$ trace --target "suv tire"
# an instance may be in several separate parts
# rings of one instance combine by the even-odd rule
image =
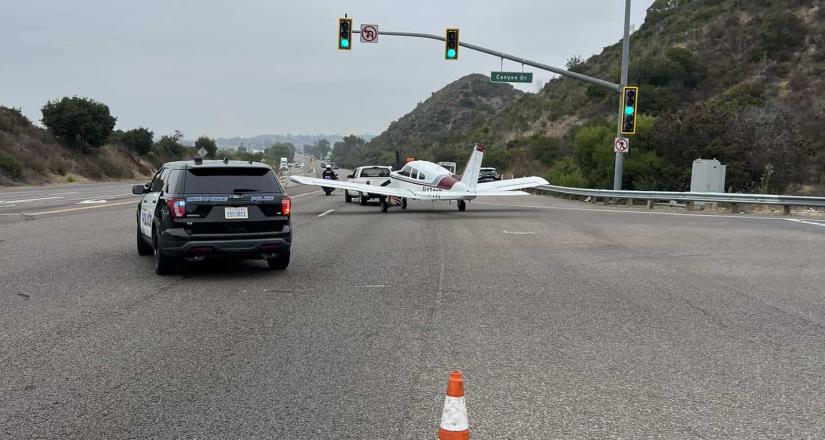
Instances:
[[[154,266],[156,274],[161,275],[166,275],[174,273],[176,261],[173,258],[163,255],[158,246],[156,234],[153,231],[153,248],[154,260],[155,264]]]
[[[138,226],[137,231],[137,235],[136,239],[137,243],[137,250],[139,255],[144,256],[153,255],[153,247],[146,242],[143,238],[140,230],[140,226]]]
[[[289,264],[290,260],[290,251],[286,251],[280,253],[277,257],[266,260],[268,265],[270,269],[275,270],[283,270],[287,268]]]

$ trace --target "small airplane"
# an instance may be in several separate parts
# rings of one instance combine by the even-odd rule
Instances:
[[[369,185],[335,180],[328,180],[299,176],[289,176],[290,180],[299,184],[329,187],[356,192],[378,195],[381,202],[381,212],[387,212],[391,201],[401,205],[402,209],[406,209],[408,200],[457,201],[458,211],[466,211],[466,202],[481,196],[502,196],[529,195],[529,193],[517,190],[549,184],[546,180],[540,177],[528,177],[488,182],[478,183],[481,165],[485,149],[484,146],[476,144],[470,157],[466,169],[461,177],[452,175],[450,171],[439,165],[428,161],[413,161],[406,163],[402,169],[390,173],[390,179],[382,186]]]

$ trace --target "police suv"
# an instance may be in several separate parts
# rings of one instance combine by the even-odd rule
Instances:
[[[290,261],[291,235],[291,201],[282,188],[277,177],[270,166],[256,162],[204,160],[196,160],[165,163],[157,172],[150,183],[133,186],[133,193],[144,195],[137,208],[137,250],[140,255],[154,255],[156,274],[173,273],[179,260],[201,261],[207,258],[229,257],[234,258],[265,259],[271,269],[280,270],[286,269]]]

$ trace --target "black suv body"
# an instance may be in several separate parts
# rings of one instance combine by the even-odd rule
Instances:
[[[284,269],[289,265],[292,237],[290,217],[291,202],[270,166],[261,163],[234,161],[212,161],[194,160],[163,164],[149,184],[133,186],[133,194],[144,194],[137,211],[137,248],[140,255],[154,255],[156,273],[163,274],[173,272],[179,259],[199,261],[208,258],[236,258],[265,259],[271,269]]]

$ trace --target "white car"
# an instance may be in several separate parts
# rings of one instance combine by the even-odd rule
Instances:
[[[390,181],[390,174],[393,167],[385,166],[363,166],[355,169],[352,174],[348,176],[348,182],[377,186],[382,186],[386,184]],[[344,193],[346,203],[352,202],[352,199],[358,197],[361,205],[366,205],[368,200],[374,198],[379,198],[379,195],[370,193],[366,194],[361,192],[351,193],[345,190]]]

